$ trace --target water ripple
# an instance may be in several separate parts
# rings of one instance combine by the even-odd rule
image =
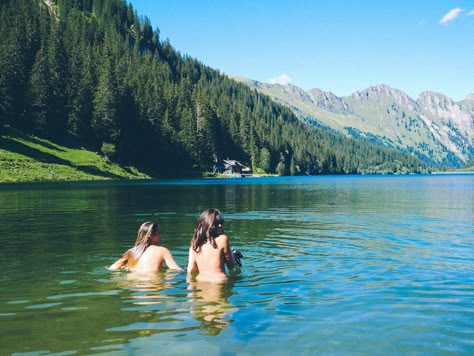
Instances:
[[[0,200],[3,282],[5,286],[0,297],[0,315],[2,319],[2,350],[6,354],[21,352],[78,353],[152,354],[164,349],[171,354],[240,354],[247,355],[273,353],[294,354],[474,354],[474,238],[472,226],[473,177],[423,177],[326,177],[286,178],[278,184],[214,183],[149,184],[67,189],[33,189],[9,193],[7,199]],[[155,218],[163,228],[163,244],[170,249],[180,266],[186,266],[189,243],[198,213],[211,205],[222,209],[226,222],[225,229],[233,244],[244,253],[243,266],[224,284],[189,283],[184,273],[165,272],[143,276],[125,272],[113,273],[105,269],[133,242],[138,224],[145,218]],[[25,231],[15,228],[22,224],[35,228]]]

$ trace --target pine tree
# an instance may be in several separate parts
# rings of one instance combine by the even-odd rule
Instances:
[[[57,23],[53,22],[52,27],[51,34],[49,38],[48,53],[47,52],[48,60],[50,89],[48,105],[48,127],[50,134],[57,137],[66,131],[68,111],[67,107],[66,84],[68,81],[67,70],[67,60],[62,39],[64,32],[64,23],[60,21]]]
[[[10,58],[12,50],[10,46],[8,41],[4,41],[6,42],[0,44],[0,110],[0,131],[4,125],[8,122],[7,116],[8,117],[11,111],[12,103],[12,99],[10,91],[10,88],[14,71],[14,67],[13,62]]]
[[[32,130],[43,135],[47,135],[48,131],[48,125],[49,105],[51,93],[51,85],[46,44],[40,48],[37,54],[35,62],[32,69],[30,89],[30,93],[29,97],[31,101],[30,108],[31,108],[32,126]]]
[[[40,8],[39,3],[26,0],[9,1],[5,1],[0,4],[0,36],[2,43],[0,50],[2,51],[0,72],[0,86],[3,91],[0,101],[0,111],[2,117],[0,120],[22,129],[29,129],[30,125],[28,121],[27,112],[26,108],[29,101],[28,89],[29,77],[39,45],[39,18],[48,18],[47,14],[40,16]]]
[[[196,103],[197,118],[196,129],[196,140],[195,144],[197,152],[197,159],[201,168],[204,170],[209,170],[214,166],[213,158],[218,156],[218,151],[219,139],[218,135],[219,129],[217,123],[217,118],[215,113],[210,106],[208,101],[206,91],[205,93],[202,88],[197,94]]]
[[[94,87],[94,77],[92,63],[92,56],[90,47],[82,43],[78,57],[81,57],[80,65],[77,69],[74,92],[72,92],[70,110],[68,121],[68,130],[72,133],[77,135],[86,141],[91,139],[91,119],[93,111]]]
[[[118,135],[118,109],[119,105],[118,86],[114,76],[114,69],[110,47],[107,42],[102,52],[100,53],[102,61],[98,73],[98,81],[93,100],[94,106],[91,125],[98,143],[107,142],[114,143]]]
[[[259,161],[258,166],[266,173],[268,173],[270,171],[271,163],[271,158],[269,150],[267,148],[263,147],[260,151],[259,157]]]

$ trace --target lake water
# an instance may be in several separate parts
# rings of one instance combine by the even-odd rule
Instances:
[[[433,175],[429,176],[358,176],[231,179],[15,185],[0,185],[0,283],[0,354],[24,353],[95,354],[207,354],[211,355],[296,354],[474,354],[474,175]],[[233,245],[244,253],[243,268],[233,273],[225,285],[186,283],[186,274],[167,271],[147,276],[137,276],[124,272],[109,272],[106,268],[134,243],[139,225],[148,219],[158,222],[162,229],[162,244],[170,249],[181,266],[186,268],[188,247],[198,214],[208,207],[220,208],[225,219],[224,227]]]

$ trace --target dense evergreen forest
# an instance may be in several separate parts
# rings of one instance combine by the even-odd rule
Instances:
[[[266,97],[173,48],[169,41],[160,38],[158,29],[153,29],[149,19],[138,15],[131,5],[122,0],[0,0],[0,130],[7,125],[38,136],[56,140],[74,136],[75,140],[98,151],[106,149],[116,162],[137,166],[153,176],[176,176],[212,170],[216,160],[231,158],[249,164],[254,171],[289,175],[308,174],[327,174],[419,172],[425,168],[416,158],[317,128],[299,121],[290,110],[275,103]]]

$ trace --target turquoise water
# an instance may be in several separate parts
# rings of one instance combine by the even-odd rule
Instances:
[[[474,175],[435,175],[431,176],[382,176],[273,178],[24,185],[0,185],[0,265],[2,269],[0,303],[0,354],[24,353],[95,354],[315,354],[381,354],[470,354],[474,353]],[[186,268],[188,247],[195,222],[200,212],[210,206],[223,211],[226,232],[234,246],[244,253],[243,268],[233,273],[225,285],[187,283],[185,274],[170,271],[139,277],[124,272],[112,273],[104,269],[134,242],[139,225],[146,220],[158,221],[162,228],[162,244],[170,249],[181,266]]]

